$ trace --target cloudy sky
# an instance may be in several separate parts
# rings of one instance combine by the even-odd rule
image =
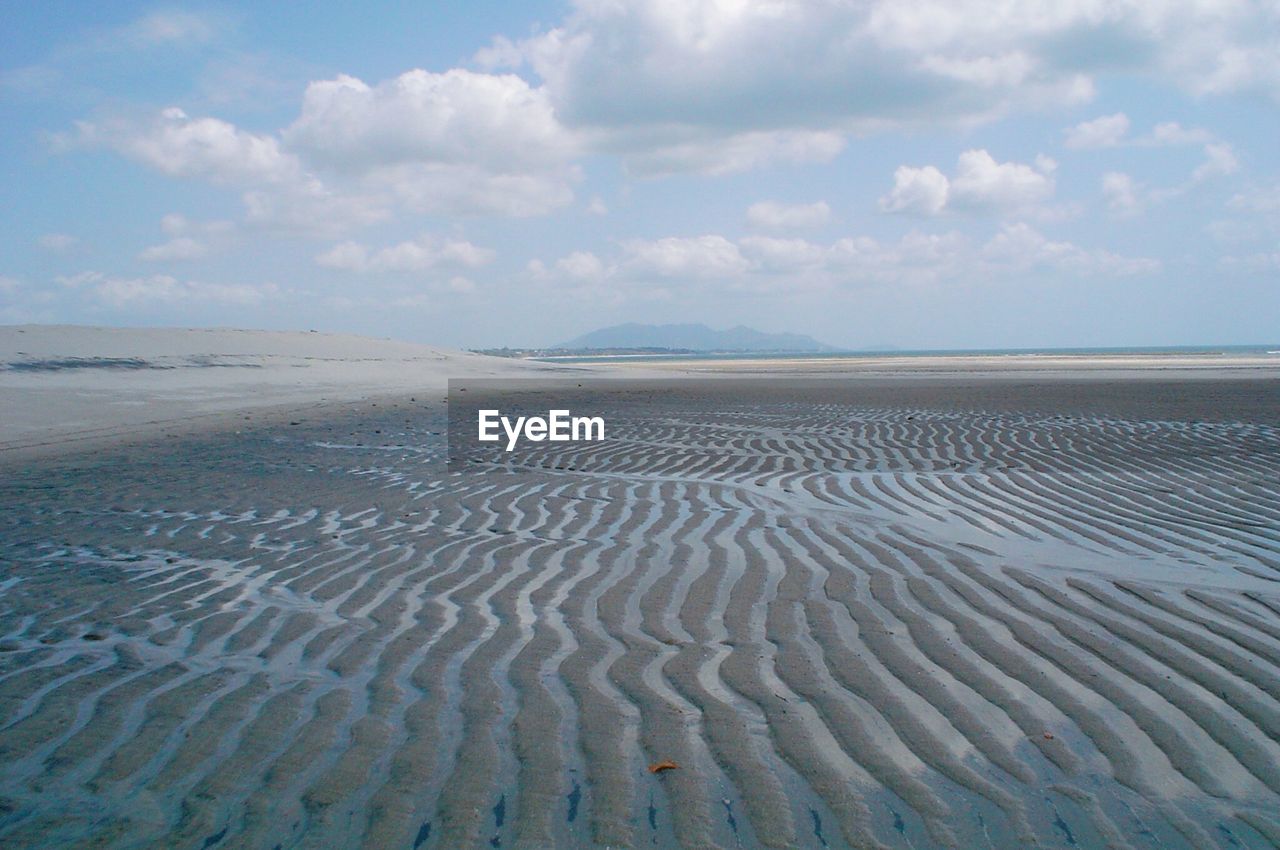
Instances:
[[[1280,5],[1228,0],[864,0],[604,0],[366,5],[21,3],[4,1],[0,34],[0,322],[245,326],[353,331],[463,347],[551,344],[609,323],[693,321],[807,333],[838,346],[1008,347],[1280,342]]]

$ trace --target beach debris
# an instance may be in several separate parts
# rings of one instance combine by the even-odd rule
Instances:
[[[1054,735],[1050,732],[1045,731],[1043,734],[1044,739],[1049,740],[1054,740]]]
[[[679,765],[675,762],[671,760],[662,760],[649,765],[647,770],[653,774],[659,774],[665,771],[678,769]]]

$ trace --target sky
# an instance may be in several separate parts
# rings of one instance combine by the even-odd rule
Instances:
[[[690,322],[804,333],[838,347],[993,348],[1280,343],[1280,4],[1231,0],[859,0],[604,0],[391,4],[0,3],[0,323],[239,327],[353,332],[457,347],[548,346],[609,324]]]

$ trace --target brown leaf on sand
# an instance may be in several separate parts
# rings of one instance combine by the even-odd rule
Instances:
[[[670,760],[663,760],[649,765],[648,770],[650,773],[657,774],[670,770],[678,769],[679,765],[675,762]]]

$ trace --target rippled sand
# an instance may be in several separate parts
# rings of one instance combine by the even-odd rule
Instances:
[[[859,847],[1267,847],[1280,845],[1280,402],[1275,381],[981,383],[716,386],[694,382],[629,390],[602,444],[542,450],[510,468],[445,469],[442,408],[387,401],[337,419],[140,444],[9,468],[0,483],[0,839],[4,847]],[[670,759],[680,767],[650,774],[648,764]]]

